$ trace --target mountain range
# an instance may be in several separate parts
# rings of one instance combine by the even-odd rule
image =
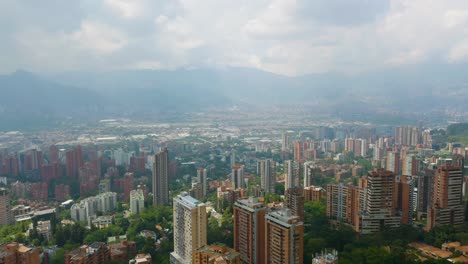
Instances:
[[[467,65],[453,64],[451,65],[435,65],[422,67],[408,66],[349,75],[340,73],[315,74],[295,77],[284,76],[249,68],[154,70],[136,70],[101,72],[69,72],[51,75],[37,74],[20,70],[8,75],[0,75],[0,129],[11,129],[20,128],[25,124],[31,126],[48,125],[62,119],[93,120],[115,116],[140,117],[162,117],[166,114],[192,112],[210,109],[235,106],[248,108],[278,105],[311,105],[311,115],[315,110],[338,115],[358,117],[381,111],[386,112],[428,113],[448,110],[462,112],[468,111],[468,84]]]

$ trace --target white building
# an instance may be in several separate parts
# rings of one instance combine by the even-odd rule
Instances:
[[[140,189],[136,190],[132,190],[130,193],[130,209],[131,213],[136,214],[138,214],[144,211],[144,194],[142,190]]]
[[[117,193],[113,192],[106,192],[100,194],[96,196],[90,197],[83,199],[80,203],[76,203],[72,205],[71,210],[71,215],[72,219],[78,222],[86,222],[89,226],[91,223],[91,219],[98,211],[104,213],[110,212],[114,211],[117,206]]]
[[[170,263],[179,264],[192,263],[195,250],[207,244],[207,216],[205,204],[189,196],[185,191],[173,199],[174,229],[174,252],[171,253],[170,258]]]

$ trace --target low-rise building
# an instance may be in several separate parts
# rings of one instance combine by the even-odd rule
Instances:
[[[223,244],[215,244],[211,245],[207,245],[200,248],[195,251],[193,264],[241,264],[242,262],[240,257],[240,253],[235,251],[234,249],[230,248]]]
[[[136,257],[132,259],[127,263],[132,264],[150,264],[152,263],[152,259],[150,254],[138,254],[135,256]]]

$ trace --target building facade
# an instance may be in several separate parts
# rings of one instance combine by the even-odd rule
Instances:
[[[169,203],[168,168],[168,152],[167,148],[165,148],[154,156],[154,161],[152,169],[152,176],[153,184],[152,188],[153,196],[153,205],[157,206],[158,205],[166,205]]]
[[[194,258],[195,252],[197,249],[207,244],[207,216],[205,204],[197,200],[190,196],[185,192],[182,193],[173,199],[174,228],[174,250],[170,256],[170,262],[176,264],[181,264],[192,263]]]

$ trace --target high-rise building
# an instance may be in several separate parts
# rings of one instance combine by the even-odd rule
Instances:
[[[328,184],[326,193],[327,199],[327,217],[333,220],[346,223],[352,226],[356,230],[358,230],[359,220],[359,212],[364,209],[362,203],[363,198],[361,194],[363,190],[357,187],[350,185],[345,185],[341,183],[339,184]]]
[[[396,211],[401,217],[401,223],[407,225],[412,224],[413,220],[414,210],[414,199],[415,199],[414,195],[415,181],[408,176],[400,176],[396,178],[395,186],[394,205]]]
[[[463,224],[464,218],[464,208],[462,200],[462,192],[463,174],[460,167],[453,166],[448,164],[444,164],[435,170],[433,197],[432,205],[428,213],[427,230],[429,230],[440,225],[456,225]]]
[[[367,177],[367,188],[365,196],[366,208],[361,213],[361,221],[360,232],[364,234],[372,233],[381,231],[384,227],[393,228],[400,226],[400,217],[395,215],[394,199],[395,191],[395,173],[381,169],[376,169],[371,172],[370,171]]]
[[[144,195],[143,190],[139,189],[135,190],[132,190],[130,193],[130,209],[131,213],[135,214],[139,214],[144,211],[145,206],[144,203]]]
[[[285,200],[284,204],[286,208],[290,209],[292,215],[294,215],[298,216],[300,221],[304,221],[304,192],[302,187],[292,187],[294,188],[290,188],[286,189],[285,194]]]
[[[305,202],[310,201],[320,201],[323,199],[321,198],[326,198],[326,190],[321,187],[317,186],[306,186],[308,187],[304,187],[304,200]]]
[[[153,164],[152,173],[153,187],[152,185],[153,199],[153,205],[165,205],[169,203],[169,197],[168,174],[168,152],[167,148],[165,148],[154,156],[154,160]]]
[[[268,209],[260,202],[255,198],[251,197],[248,199],[237,200],[234,204],[233,210],[234,212],[234,249],[241,254],[241,260],[250,264],[257,264],[266,263],[265,254],[265,215]]]
[[[286,177],[285,180],[285,189],[294,188],[300,185],[299,183],[300,179],[300,165],[298,161],[296,161],[288,160],[284,162],[284,169]]]
[[[303,172],[304,174],[304,181],[303,186],[305,187],[310,186],[314,184],[314,176],[317,171],[320,170],[320,169],[315,166],[313,162],[305,162],[303,166],[304,166]]]
[[[7,225],[11,224],[11,208],[10,201],[9,192],[8,190],[4,188],[0,188],[0,226],[3,225]]]
[[[304,146],[302,142],[300,141],[295,141],[293,145],[294,149],[293,148],[294,160],[299,161],[303,159]]]
[[[367,156],[368,147],[367,140],[363,139],[359,139],[347,138],[345,140],[345,151],[348,152],[353,152],[355,156],[363,156],[363,157]]]
[[[173,220],[174,226],[174,250],[170,256],[170,263],[179,264],[193,263],[196,250],[207,244],[207,216],[205,204],[189,196],[185,191],[173,199],[173,212],[174,216]]]
[[[262,191],[263,189],[265,193],[274,193],[275,191],[276,175],[276,168],[275,163],[273,160],[267,159],[265,160],[261,160],[259,164],[260,166],[261,185]]]
[[[284,152],[289,152],[289,140],[288,135],[286,131],[283,131],[282,136],[282,143],[281,150]]]
[[[203,168],[199,168],[197,171],[197,177],[198,183],[202,184],[201,185],[202,191],[203,196],[206,196],[207,192],[208,185],[207,184],[207,169]]]
[[[235,166],[236,162],[236,152],[237,151],[233,150],[232,149],[230,157],[230,161],[231,167]]]
[[[406,146],[414,146],[421,142],[421,133],[417,127],[414,127],[404,126],[402,127],[397,127],[395,130],[395,144]]]
[[[236,164],[236,165],[232,167],[231,176],[231,181],[234,189],[241,188],[245,187],[244,186],[244,165],[240,164]]]
[[[434,186],[434,180],[435,170],[429,168],[425,168],[425,169],[419,172],[418,179],[418,186],[417,209],[417,219],[421,219],[423,217],[427,217],[428,213],[428,210],[432,205]]]
[[[66,154],[66,173],[67,177],[76,178],[79,176],[79,170],[84,164],[82,151],[81,146],[77,145],[75,149],[67,151]]]
[[[402,175],[408,176],[412,176],[417,175],[417,173],[419,170],[419,160],[414,156],[416,155],[404,155],[404,157],[402,160]]]
[[[396,174],[398,174],[400,171],[400,153],[396,151],[392,151],[394,152],[387,152],[386,166],[386,170],[390,171]]]
[[[301,264],[303,263],[303,252],[304,228],[303,223],[298,217],[291,214],[290,210],[286,209],[275,211],[270,213],[265,216],[266,232],[265,250],[266,260],[264,263],[278,263]]]
[[[52,144],[49,148],[49,162],[50,164],[59,163],[59,150],[57,146],[53,145]]]

